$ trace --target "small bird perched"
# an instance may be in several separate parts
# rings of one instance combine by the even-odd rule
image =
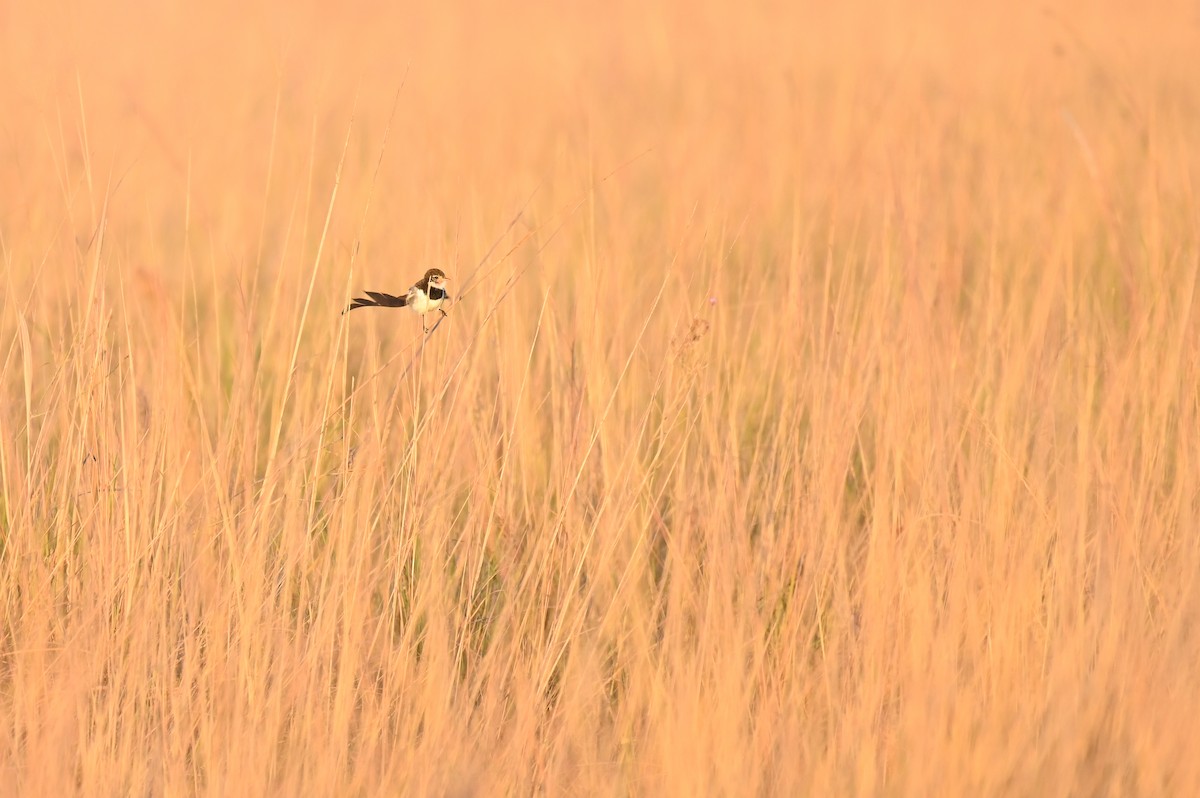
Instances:
[[[366,292],[368,298],[355,298],[343,313],[362,307],[407,307],[422,316],[423,329],[428,332],[424,319],[424,315],[435,310],[440,311],[444,317],[447,313],[440,307],[448,297],[446,286],[448,279],[440,269],[432,268],[403,295],[399,296],[370,291]]]

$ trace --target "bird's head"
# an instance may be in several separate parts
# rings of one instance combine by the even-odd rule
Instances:
[[[448,280],[445,274],[441,269],[433,268],[427,271],[424,278],[427,285],[438,288],[444,289]]]

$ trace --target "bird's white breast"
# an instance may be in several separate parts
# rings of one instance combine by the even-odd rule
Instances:
[[[409,291],[406,303],[407,307],[420,314],[427,313],[438,309],[444,303],[444,297],[434,300],[429,298],[427,294],[414,287]]]

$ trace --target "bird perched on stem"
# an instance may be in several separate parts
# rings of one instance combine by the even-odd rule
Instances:
[[[447,315],[441,306],[449,296],[445,288],[449,278],[440,269],[432,268],[403,295],[397,296],[384,293],[367,291],[367,298],[355,298],[343,313],[362,307],[406,307],[421,315],[423,328],[426,332],[430,332],[425,323],[424,315],[435,310],[441,312],[443,316]]]

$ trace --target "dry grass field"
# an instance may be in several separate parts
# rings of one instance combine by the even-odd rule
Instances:
[[[1200,8],[1194,3],[806,2],[651,1],[375,3],[10,1],[0,7],[0,794],[26,796],[531,796],[1190,796],[1200,794],[1200,313]],[[430,265],[446,269],[457,301],[430,337],[407,310],[339,311],[362,289],[402,292]]]

